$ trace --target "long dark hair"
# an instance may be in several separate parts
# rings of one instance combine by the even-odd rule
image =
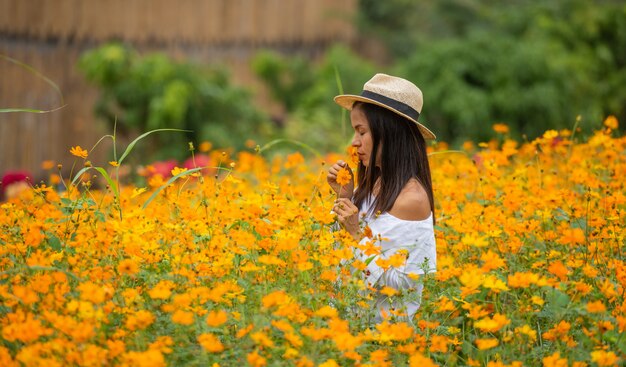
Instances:
[[[372,139],[372,150],[368,167],[359,162],[357,178],[358,184],[354,197],[354,204],[361,209],[363,204],[371,195],[373,201],[370,214],[387,212],[391,209],[401,191],[410,179],[415,178],[424,188],[428,195],[434,223],[435,219],[434,197],[433,193],[430,170],[425,140],[415,123],[391,111],[373,104],[356,102],[353,108],[361,108],[367,118]],[[377,155],[382,144],[380,167],[376,167]],[[377,194],[373,196],[376,180],[380,180]]]

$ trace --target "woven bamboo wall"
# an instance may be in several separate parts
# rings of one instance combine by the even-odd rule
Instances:
[[[47,114],[13,113],[0,115],[0,175],[7,170],[24,169],[31,171],[37,179],[42,178],[41,161],[52,160],[69,167],[73,161],[68,151],[71,146],[91,147],[101,136],[110,132],[93,117],[93,104],[97,97],[97,91],[87,84],[75,66],[80,55],[87,50],[114,39],[129,42],[142,52],[163,51],[179,59],[192,58],[196,61],[229,64],[235,82],[248,85],[258,90],[260,86],[249,68],[250,58],[262,47],[314,56],[320,53],[332,42],[348,42],[353,39],[354,31],[349,19],[356,10],[356,0],[180,0],[176,1],[154,0],[0,0],[0,53],[28,64],[56,83],[61,90],[66,105],[63,109]],[[60,97],[48,84],[22,68],[0,59],[0,108],[21,107],[44,109],[57,108],[61,103]],[[105,161],[106,145],[93,155],[94,160]],[[267,101],[261,92],[260,103]]]
[[[0,5],[0,34],[21,35],[42,39],[57,38],[75,41],[93,41],[100,42],[115,38],[141,43],[154,42],[165,43],[182,42],[208,44],[242,44],[260,45],[294,43],[310,43],[348,38],[353,31],[347,18],[354,12],[357,0],[138,0],[1,0]]]

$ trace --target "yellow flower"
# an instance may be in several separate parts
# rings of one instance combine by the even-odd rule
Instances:
[[[132,193],[131,198],[134,198],[138,196],[144,192],[147,191],[147,188],[143,187],[141,188],[134,188]]]
[[[597,350],[590,353],[591,355],[591,360],[599,366],[617,366],[620,359],[614,352],[609,352],[602,350]]]
[[[510,323],[510,320],[504,315],[496,313],[492,318],[484,318],[474,323],[474,326],[482,331],[489,332],[495,332],[499,330]]]
[[[176,167],[175,168],[171,170],[171,172],[172,176],[176,176],[188,170],[186,169],[188,168],[184,168]]]
[[[399,293],[398,292],[397,290],[393,288],[388,286],[384,286],[379,292],[384,295],[388,297],[392,297]]]
[[[89,152],[83,149],[79,146],[75,146],[77,147],[73,147],[70,149],[70,153],[75,156],[82,158],[87,158]]]
[[[333,318],[338,316],[337,310],[327,305],[322,307],[314,313],[316,314],[314,315],[324,318]]]
[[[119,163],[116,161],[110,161],[108,162],[111,166],[115,167],[119,167]]]
[[[339,367],[339,364],[333,359],[328,359],[328,360],[320,364],[319,367]]]
[[[559,136],[558,132],[555,130],[548,130],[543,134],[543,138],[547,140],[551,140]]]
[[[515,333],[525,335],[532,341],[536,341],[537,337],[537,332],[529,326],[526,323],[525,325],[515,328]]]

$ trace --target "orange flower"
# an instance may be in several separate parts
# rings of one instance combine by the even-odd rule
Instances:
[[[214,334],[210,333],[205,333],[199,335],[197,339],[200,345],[206,350],[211,353],[219,353],[224,350],[224,346],[218,338]]]
[[[499,345],[499,343],[498,339],[492,338],[489,338],[485,339],[476,339],[475,342],[479,350],[485,350],[493,348]]]
[[[555,261],[550,264],[548,268],[548,271],[552,274],[558,277],[561,281],[565,281],[566,280],[569,273],[569,271],[565,265],[560,261]]]
[[[258,332],[252,333],[250,336],[253,341],[260,346],[271,348],[274,346],[274,342],[264,333],[260,331]]]
[[[560,354],[559,352],[555,352],[555,353],[547,357],[543,358],[542,363],[543,363],[543,367],[566,367],[568,366],[568,362],[567,358],[561,358]]]
[[[510,320],[505,316],[501,314],[496,314],[491,318],[484,318],[474,323],[474,326],[482,331],[489,332],[494,332],[499,331],[503,327],[509,324]]]
[[[600,300],[599,300],[587,303],[586,308],[589,313],[601,313],[606,311],[606,307],[602,301]]]
[[[209,313],[206,320],[207,325],[214,327],[220,326],[226,322],[228,318],[228,316],[226,312],[222,310],[214,310],[210,312]]]
[[[136,262],[130,259],[125,259],[121,261],[120,261],[118,265],[117,269],[120,274],[134,275],[135,274],[139,271],[139,267]]]
[[[172,322],[183,325],[189,325],[193,324],[194,320],[194,313],[187,311],[182,310],[178,310],[172,314]]]
[[[252,352],[247,355],[247,360],[249,364],[253,367],[262,367],[266,365],[267,364],[267,360],[256,351]]]
[[[200,143],[198,149],[201,152],[207,152],[211,149],[212,145],[210,142],[204,141]]]
[[[246,327],[237,331],[236,336],[236,338],[240,339],[241,338],[248,334],[254,327],[254,326],[255,325],[251,324]]]
[[[105,291],[103,287],[91,282],[86,282],[79,285],[78,288],[81,293],[81,299],[97,304],[101,303],[105,301]]]
[[[79,146],[75,146],[77,147],[73,147],[70,149],[70,153],[75,156],[82,158],[87,158],[89,152],[83,149]]]
[[[130,330],[138,330],[145,329],[155,321],[155,316],[150,312],[146,310],[139,310],[133,315],[129,315],[126,321],[126,327]]]
[[[350,173],[347,168],[342,168],[337,174],[337,176],[336,181],[339,185],[344,186],[350,183],[352,178],[351,174]]]
[[[497,123],[493,125],[492,126],[493,130],[498,133],[503,134],[505,134],[509,132],[509,128],[506,124],[502,123]]]
[[[620,359],[614,352],[609,352],[602,350],[597,350],[590,353],[591,355],[591,360],[599,366],[617,366]]]
[[[359,162],[358,152],[358,148],[353,146],[351,146],[347,149],[349,156],[349,162],[348,160],[349,165],[353,167],[357,167]]]
[[[613,130],[615,130],[617,129],[619,125],[618,121],[616,117],[612,115],[609,115],[604,121],[603,125]]]

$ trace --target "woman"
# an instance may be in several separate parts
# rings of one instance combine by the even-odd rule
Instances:
[[[339,161],[329,168],[327,181],[338,197],[333,208],[339,222],[360,244],[362,249],[368,247],[369,251],[355,250],[355,257],[368,265],[363,272],[364,280],[370,289],[376,290],[375,302],[377,323],[390,315],[405,316],[410,321],[419,307],[422,289],[422,285],[417,281],[419,275],[435,271],[436,257],[434,230],[434,200],[425,139],[434,139],[436,135],[417,121],[423,104],[422,92],[414,84],[404,79],[383,74],[377,74],[365,84],[361,95],[342,95],[335,97],[336,103],[350,111],[351,123],[355,133],[352,143],[358,154],[358,187],[354,190],[354,179],[351,171],[352,182],[342,186],[337,183],[337,175],[340,170],[349,168],[345,162]],[[390,297],[389,289],[384,287],[394,288],[398,293]],[[372,246],[380,246],[380,250],[371,250]]]

